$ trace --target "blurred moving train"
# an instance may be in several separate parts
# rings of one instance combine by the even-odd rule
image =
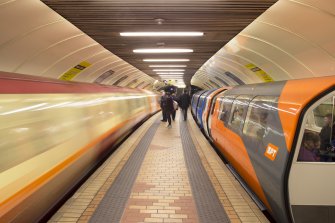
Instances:
[[[0,145],[0,222],[37,222],[79,182],[110,150],[112,144],[114,144],[131,131],[133,127],[149,116],[159,110],[158,95],[148,91],[143,90],[79,83],[67,82],[0,72],[0,120],[1,124],[0,133],[1,138]]]
[[[319,222],[327,223],[335,222],[335,175],[334,130],[335,75],[327,77],[285,81],[262,84],[246,85],[207,91],[200,91],[192,96],[192,113],[203,132],[228,162],[228,166],[255,197],[259,204],[268,210],[276,222],[314,223]],[[326,156],[328,159],[319,159]]]

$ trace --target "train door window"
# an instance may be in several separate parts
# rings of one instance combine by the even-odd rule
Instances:
[[[335,97],[333,93],[332,95],[327,97],[317,103],[317,105],[313,106],[313,109],[306,112],[304,125],[301,143],[300,144],[299,153],[297,159],[298,162],[335,162],[335,125],[334,121]]]
[[[215,106],[215,101],[216,103],[217,96],[215,96],[212,100],[210,107],[210,115],[213,115]]]
[[[223,98],[221,97],[220,96],[217,100],[218,105],[217,112],[218,112],[217,119],[220,119],[221,115],[222,108],[223,102]],[[213,112],[214,114],[215,107],[215,103],[213,106]]]
[[[276,130],[273,120],[274,113],[277,109],[277,106],[276,106],[278,98],[269,96],[258,96],[253,99],[250,103],[247,114],[243,130],[243,134],[258,140],[262,140],[267,134],[271,130]]]
[[[223,94],[223,92],[219,94],[218,94],[215,96],[213,98],[211,102],[210,109],[210,115],[213,115],[215,107],[215,105],[216,101],[220,99],[220,98]]]
[[[236,96],[227,96],[222,99],[222,100],[220,108],[220,112],[219,116],[220,120],[227,124],[229,119],[230,113],[232,106],[234,100]]]
[[[287,188],[290,207],[292,218],[295,222],[335,222],[335,217],[330,210],[335,204],[335,194],[332,190],[335,188],[334,167],[335,156],[334,147],[334,103],[335,91],[333,91],[313,103],[303,114],[301,126],[288,178],[288,184]]]
[[[231,111],[231,116],[229,121],[229,125],[234,129],[239,130],[243,127],[244,123],[244,118],[245,120],[246,113],[250,99],[250,97],[246,96],[239,96],[234,100]]]

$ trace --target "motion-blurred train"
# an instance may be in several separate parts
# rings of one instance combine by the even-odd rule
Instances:
[[[103,157],[109,153],[110,147],[131,131],[133,127],[149,116],[159,110],[158,95],[144,90],[79,83],[64,82],[47,79],[0,72],[0,134],[1,138],[0,145],[0,222],[37,222],[67,194]]]
[[[262,84],[244,85],[228,88],[197,92],[192,98],[192,114],[200,128],[227,161],[227,165],[255,199],[257,203],[268,211],[276,222],[314,223],[319,222],[326,223],[335,222],[335,163],[334,144],[321,152],[320,145],[333,142],[332,134],[324,135],[324,128],[333,133],[334,114],[335,88],[335,76],[327,77],[285,81]],[[327,162],[321,160],[320,155],[328,157]],[[331,121],[327,121],[326,117],[332,117]],[[319,137],[322,130],[323,136]]]

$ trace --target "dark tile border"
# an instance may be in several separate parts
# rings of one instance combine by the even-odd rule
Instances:
[[[157,119],[148,130],[143,137],[131,155],[107,192],[95,211],[90,219],[89,223],[106,223],[104,222],[116,223],[120,222],[123,213],[130,195],[131,191],[136,179],[142,163],[153,138],[160,124],[159,118]]]
[[[180,128],[181,138],[184,154],[186,165],[194,199],[196,204],[198,215],[200,222],[207,223],[226,223],[230,222],[229,218],[226,213],[218,197],[214,188],[197,152],[195,146],[191,137],[187,126],[187,122],[180,120]]]

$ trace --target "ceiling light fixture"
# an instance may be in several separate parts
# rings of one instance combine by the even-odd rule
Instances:
[[[186,62],[190,61],[190,59],[143,59],[144,62]]]
[[[165,20],[166,19],[158,18],[153,20],[159,25],[161,25]]]
[[[158,68],[163,67],[161,68],[168,67],[172,67],[173,68],[174,67],[178,67],[176,68],[181,67],[187,67],[187,65],[149,65],[149,67]]]
[[[182,72],[159,72],[156,74],[161,75],[179,75],[181,76],[185,73]]]
[[[174,80],[184,81],[184,79],[182,78],[168,77],[159,77],[163,79]]]
[[[191,53],[194,51],[191,49],[175,48],[143,48],[141,49],[134,49],[133,52],[136,53]]]
[[[162,78],[171,78],[169,79],[174,78],[179,79],[183,79],[183,77],[177,76],[159,76]]]
[[[202,32],[123,32],[119,34],[121,35],[119,36],[134,37],[183,37],[198,36],[202,36],[205,34]]]
[[[182,69],[153,69],[153,71],[158,72],[182,72],[186,70]]]

